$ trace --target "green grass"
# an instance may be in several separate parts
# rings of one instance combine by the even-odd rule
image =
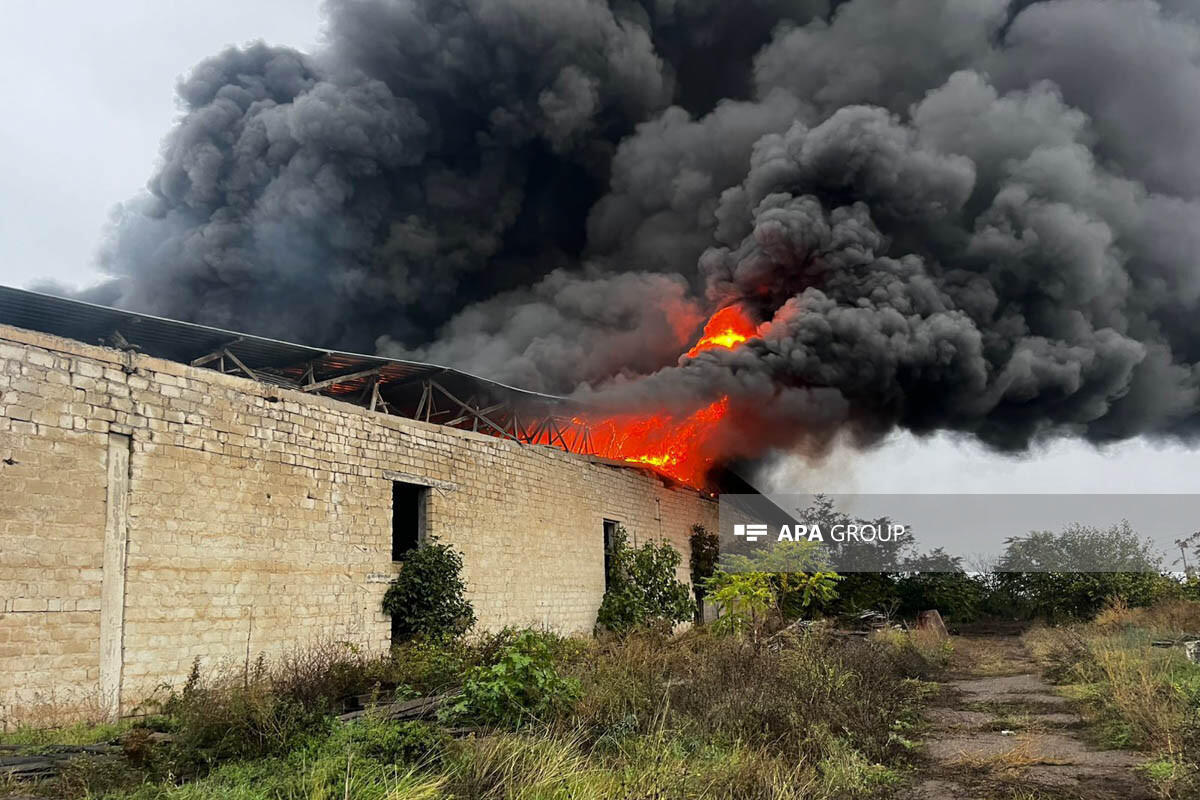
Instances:
[[[1143,764],[1140,768],[1147,777],[1157,783],[1166,783],[1174,780],[1185,767],[1177,761],[1163,756]]]
[[[417,800],[454,797],[505,800],[609,800],[622,797],[707,798],[714,800],[849,800],[876,796],[901,782],[901,772],[866,759],[848,740],[822,733],[825,756],[813,764],[784,751],[777,752],[739,742],[704,742],[665,728],[655,734],[625,736],[598,748],[589,746],[584,731],[499,732],[452,742],[438,757],[411,763],[397,762],[372,747],[389,739],[390,724],[368,721],[344,726],[323,737],[312,737],[286,756],[225,763],[203,778],[179,786],[166,779],[118,789],[89,791],[86,796],[107,800],[332,800],[350,797],[359,800]]]
[[[845,642],[815,635],[796,637],[777,650],[699,631],[672,637],[650,634],[594,641],[567,641],[542,633],[534,670],[514,668],[518,654],[530,660],[529,634],[508,634],[478,643],[398,648],[392,661],[356,661],[336,651],[289,663],[282,671],[261,664],[247,681],[195,674],[151,724],[173,736],[169,745],[151,745],[145,731],[133,730],[126,738],[130,759],[77,759],[59,779],[38,787],[43,796],[100,800],[275,800],[454,798],[477,800],[608,800],[625,797],[730,800],[849,800],[887,795],[902,779],[913,745],[906,738],[934,684],[928,681],[946,661],[942,647],[900,635]],[[351,724],[334,723],[333,693],[375,682],[381,696],[462,686],[469,675],[488,677],[495,703],[520,703],[521,715],[489,707],[474,717],[469,703],[452,724],[490,726],[456,739],[435,723],[388,723],[370,716]],[[9,734],[25,745],[106,741],[129,728],[125,724]],[[573,689],[559,704],[532,703],[530,689],[528,682],[543,692],[567,680]]]
[[[444,797],[445,777],[425,773],[418,766],[388,763],[367,752],[364,744],[375,737],[386,738],[386,730],[377,725],[346,726],[330,735],[305,741],[286,757],[258,759],[221,765],[202,779],[179,786],[168,780],[102,796],[130,800],[297,800],[341,800],[346,797],[362,800],[420,800]]]
[[[12,731],[0,733],[0,745],[38,747],[56,745],[89,745],[109,742],[118,738],[131,727],[132,723],[128,720],[115,723],[80,723],[58,728],[35,728],[31,726],[22,726]]]
[[[1085,711],[1092,736],[1102,747],[1142,749],[1154,756],[1143,769],[1164,798],[1189,797],[1200,795],[1200,665],[1189,662],[1179,649],[1152,647],[1153,640],[1168,639],[1200,620],[1200,603],[1175,600],[1160,607],[1129,609],[1118,603],[1100,613],[1095,622],[1061,629],[1035,628],[1025,639],[1050,676],[1062,684],[1061,692]]]

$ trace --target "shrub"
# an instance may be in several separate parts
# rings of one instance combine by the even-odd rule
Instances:
[[[417,637],[442,638],[460,635],[472,627],[476,619],[473,608],[464,597],[466,587],[461,576],[462,556],[450,546],[431,539],[427,544],[407,554],[401,569],[389,586],[383,600],[383,610],[392,617],[393,640],[405,640]]]
[[[667,542],[648,542],[638,549],[629,547],[625,530],[618,526],[612,537],[608,583],[598,616],[598,625],[618,633],[627,633],[635,628],[649,626],[670,627],[693,618],[694,606],[688,587],[676,579],[676,570],[681,560],[679,553]]]
[[[721,571],[716,573],[707,584],[708,590],[722,611],[712,625],[714,633],[739,636],[748,635],[753,643],[759,641],[772,611],[777,603],[776,591],[769,574],[761,572],[743,572],[729,573]]]
[[[342,712],[357,696],[372,693],[402,697],[414,693],[406,681],[418,668],[408,659],[366,657],[356,648],[343,643],[325,642],[281,654],[269,663],[263,656],[251,664],[219,666],[203,674],[197,661],[183,686],[146,710],[162,712],[142,724],[171,732],[180,761],[171,767],[176,774],[196,774],[219,762],[238,758],[252,758],[285,752],[306,735],[327,730],[331,716]],[[441,667],[440,675],[462,670],[462,660]],[[451,649],[427,647],[440,655]],[[454,653],[466,648],[454,647]]]
[[[301,736],[324,725],[330,713],[337,709],[338,698],[327,696],[305,697],[305,691],[293,696],[285,683],[272,680],[262,660],[257,663],[252,674],[245,676],[231,673],[206,677],[201,673],[198,658],[181,690],[170,694],[162,705],[163,721],[173,735],[175,749],[186,762],[176,768],[184,774],[202,773],[216,763],[233,758],[254,758],[285,751]]]
[[[841,641],[815,634],[791,636],[778,647],[754,648],[738,638],[715,636],[707,628],[668,638],[640,631],[623,639],[596,643],[592,657],[572,667],[583,683],[583,697],[577,705],[577,720],[595,741],[612,741],[619,747],[631,736],[651,736],[663,728],[703,742],[740,742],[751,747],[784,748],[791,758],[815,764],[828,753],[814,726],[821,725],[852,738],[856,749],[873,762],[899,755],[903,748],[893,735],[898,720],[910,719],[923,692],[922,684],[909,678],[913,671],[932,675],[937,665],[915,665],[913,652],[890,641]]]
[[[1015,598],[1018,613],[1027,618],[1064,619],[1088,619],[1098,612],[1109,602],[1119,597],[1132,606],[1145,606],[1154,601],[1159,583],[1159,575],[1149,573],[1098,573],[1042,572],[1008,573],[997,573],[995,580],[998,591]]]
[[[835,586],[843,578],[826,568],[827,562],[823,549],[814,543],[782,541],[754,551],[750,555],[728,554],[722,557],[720,570],[713,578],[712,586],[725,585],[728,601],[738,605],[738,591],[746,590],[765,579],[747,579],[743,581],[731,581],[728,576],[736,574],[758,574],[767,576],[770,614],[777,620],[793,620],[812,608],[822,608],[838,596]],[[724,609],[727,602],[720,601]]]
[[[554,718],[569,709],[579,696],[579,681],[560,676],[555,667],[551,637],[527,629],[518,635],[504,650],[496,664],[474,667],[466,676],[461,695],[445,714],[447,718],[467,719],[485,723],[518,727],[527,722]]]
[[[752,642],[757,642],[769,628],[785,621],[795,619],[811,609],[826,607],[837,595],[836,586],[842,577],[824,568],[824,560],[821,549],[810,542],[780,542],[747,555],[728,554],[722,558],[721,567],[706,583],[706,588],[720,608],[721,614],[714,623],[715,631],[722,634],[749,635]]]
[[[393,723],[377,722],[368,717],[367,722],[348,726],[346,736],[356,752],[364,756],[384,763],[431,764],[440,759],[450,739],[449,734],[434,725],[417,721]]]
[[[906,617],[912,617],[925,610],[938,609],[947,621],[968,622],[976,620],[982,614],[988,587],[985,579],[959,571],[907,573],[895,579],[895,589],[901,614]]]
[[[477,646],[462,639],[416,639],[395,645],[391,649],[392,672],[399,683],[409,688],[413,696],[425,696],[444,693],[461,685],[462,675],[471,667],[478,663],[479,654]]]

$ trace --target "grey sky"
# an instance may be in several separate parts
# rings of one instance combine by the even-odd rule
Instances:
[[[1189,493],[1197,491],[1200,452],[1176,443],[1165,444],[1136,438],[1100,450],[1080,440],[1060,440],[1022,456],[1000,456],[972,441],[945,433],[923,440],[903,432],[890,438],[882,447],[865,453],[841,446],[821,464],[813,465],[796,460],[775,472],[773,479],[776,491],[842,493]]]
[[[174,88],[176,79],[198,61],[228,45],[256,39],[308,48],[317,38],[319,15],[316,0],[209,0],[201,13],[159,0],[116,0],[103,4],[5,0],[0,45],[0,283],[21,286],[48,278],[80,286],[98,280],[93,260],[110,208],[135,194],[152,172],[160,141],[176,115]],[[931,491],[956,492],[1193,491],[1200,454],[1179,445],[1160,447],[1140,439],[1101,452],[1079,442],[1061,442],[1020,460],[992,455],[975,445],[945,436],[923,441],[902,434],[867,455],[841,449],[818,470],[801,464],[779,477],[782,489],[878,492]]]
[[[0,26],[0,188],[0,283],[23,286],[40,279],[55,279],[78,286],[98,279],[93,258],[111,207],[137,193],[151,174],[160,142],[175,116],[174,83],[192,65],[226,46],[258,38],[307,48],[317,39],[318,0],[214,0],[189,9],[182,4],[152,0],[119,0],[103,3],[4,0],[4,24]]]

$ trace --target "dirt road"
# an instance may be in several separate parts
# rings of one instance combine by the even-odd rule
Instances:
[[[928,714],[923,751],[927,764],[905,798],[928,800],[1151,800],[1155,796],[1134,768],[1143,760],[1137,753],[1096,749],[1085,741],[1083,721],[1043,677],[1017,637],[1013,636],[955,637],[955,669]]]

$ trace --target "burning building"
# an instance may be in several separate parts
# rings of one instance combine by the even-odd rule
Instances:
[[[204,551],[234,566],[238,547],[260,547],[252,592],[288,591],[303,620],[323,617],[293,576],[317,556],[338,567],[358,617],[337,604],[337,629],[382,632],[371,593],[337,559],[382,551],[392,501],[385,482],[416,486],[397,497],[427,497],[429,519],[459,527],[485,620],[525,622],[554,606],[564,627],[587,627],[601,590],[594,538],[581,528],[576,561],[550,554],[570,538],[547,520],[616,518],[672,538],[710,506],[695,490],[712,464],[822,453],[837,439],[869,447],[895,430],[955,433],[1013,453],[1060,435],[1101,444],[1131,437],[1200,438],[1200,105],[1200,15],[1183,0],[673,0],[329,0],[320,45],[310,52],[256,41],[206,58],[178,82],[179,114],[144,190],[115,210],[97,259],[108,280],[85,290],[53,290],[125,312],[62,304],[8,323],[109,348],[22,340],[5,364],[6,439],[49,448],[35,480],[33,454],[14,451],[0,470],[16,505],[4,527],[35,539],[29,497],[61,491],[70,445],[42,438],[43,427],[92,441],[92,458],[117,465],[129,454],[129,524],[152,538],[129,538],[129,582],[166,588],[181,574],[165,560],[141,561],[147,540],[191,554],[213,516],[230,512],[240,527]],[[141,651],[157,636],[172,671],[189,656],[171,635],[178,618],[127,603],[124,626],[105,624],[103,685],[113,698],[115,630]],[[212,504],[151,515],[178,488],[152,471],[173,452],[194,460],[186,488]],[[278,569],[268,544],[305,543],[289,514],[316,521],[357,506],[302,549],[293,566]],[[50,614],[54,582],[30,581],[28,566],[13,571],[20,613]],[[244,631],[252,650],[283,628],[222,611],[212,641]],[[477,491],[496,509],[483,530],[443,514]],[[538,559],[505,550],[517,531],[543,531]],[[46,404],[32,402],[25,371],[45,370]],[[128,662],[119,685],[136,687],[150,667]],[[325,349],[307,349],[213,330],[237,329]],[[103,329],[67,325],[76,315],[105,315]],[[67,493],[97,512],[99,487]],[[63,569],[36,547],[20,563]],[[345,473],[331,459],[349,442],[357,449]],[[105,364],[98,375],[73,375],[75,362]],[[396,454],[420,451],[437,457],[408,465]],[[163,380],[143,387],[146,360]],[[204,415],[219,401],[224,429]],[[85,674],[95,659],[63,659]],[[631,496],[613,509],[601,497]],[[507,502],[518,485],[522,512]],[[162,571],[148,583],[142,563]]]
[[[100,706],[112,713],[131,711],[163,681],[184,678],[193,661],[234,664],[319,641],[343,641],[376,653],[389,645],[390,625],[379,603],[406,550],[433,536],[463,551],[469,596],[485,629],[517,624],[581,632],[591,630],[605,586],[604,548],[611,526],[622,524],[635,542],[665,539],[685,555],[679,577],[685,581],[691,525],[716,526],[713,497],[689,485],[704,474],[687,453],[704,439],[704,418],[686,420],[673,440],[655,421],[587,420],[582,407],[555,396],[524,391],[439,366],[321,350],[11,289],[0,289],[0,718],[14,722],[36,715],[40,707]]]

